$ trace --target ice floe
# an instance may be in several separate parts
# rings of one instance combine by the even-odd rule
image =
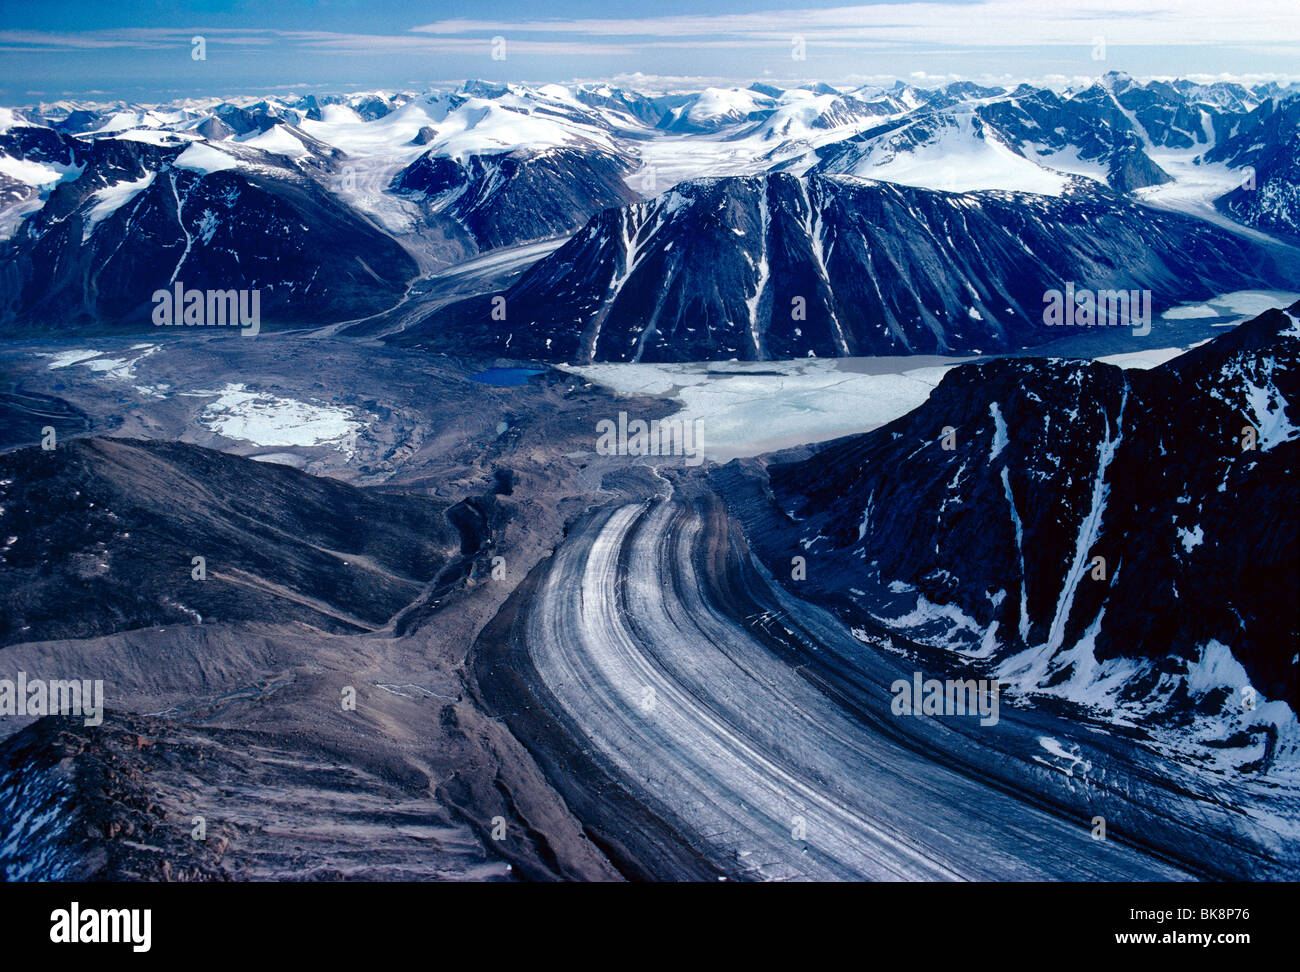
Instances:
[[[890,422],[922,404],[957,359],[859,359],[843,358],[772,362],[650,363],[618,363],[560,367],[621,394],[664,396],[679,402],[684,409],[673,417],[690,423],[702,418],[705,457],[722,462],[806,443],[815,443],[870,430]]]

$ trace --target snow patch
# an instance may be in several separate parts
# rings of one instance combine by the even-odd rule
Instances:
[[[988,459],[991,461],[997,457],[1009,443],[1007,426],[997,402],[991,402],[990,411],[994,421],[994,432],[993,441]]]
[[[156,173],[148,170],[139,180],[119,182],[98,190],[92,196],[94,202],[83,227],[83,243],[89,239],[97,225],[129,202],[153,183]]]
[[[210,430],[229,439],[244,441],[260,446],[311,446],[331,444],[349,456],[354,455],[356,434],[366,426],[351,409],[302,401],[249,390],[241,383],[229,383],[219,392],[216,400],[205,407],[198,420]]]
[[[200,143],[193,143],[178,156],[172,164],[177,167],[194,170],[206,174],[232,169],[240,164],[230,156],[208,145]]]

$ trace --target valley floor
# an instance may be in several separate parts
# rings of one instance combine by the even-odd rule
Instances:
[[[805,383],[860,378],[878,393],[879,415],[856,412],[858,428],[817,426],[826,438],[880,424],[912,406],[880,362],[673,369],[548,371],[516,386],[483,384],[487,365],[300,334],[251,340],[129,341],[5,348],[5,404],[18,419],[15,445],[36,443],[51,414],[68,419],[60,435],[98,434],[185,441],[381,490],[456,500],[489,492],[503,468],[514,478],[487,539],[386,625],[367,634],[330,636],[275,620],[140,629],[77,641],[15,643],[0,650],[0,674],[86,669],[105,679],[109,721],[99,730],[3,720],[4,750],[47,754],[73,749],[132,772],[147,798],[122,801],[122,822],[142,838],[126,856],[110,836],[87,849],[29,812],[10,828],[0,856],[6,876],[159,876],[260,878],[659,879],[1164,880],[1295,877],[1294,845],[1274,823],[1299,819],[1295,793],[1243,814],[1235,793],[1079,714],[1004,701],[999,723],[892,716],[889,684],[912,673],[898,654],[787,591],[750,550],[750,539],[699,471],[594,454],[595,423],[627,409],[647,418],[672,413],[667,393],[721,429],[742,429],[757,409],[808,412]],[[805,427],[774,417],[759,437],[721,434],[709,457],[720,460],[810,438]],[[0,786],[0,807],[61,792],[52,777]],[[730,413],[725,394],[690,400],[690,388],[755,380],[749,404]],[[200,849],[185,837],[196,814],[206,818],[215,842]],[[345,687],[359,690],[355,712],[338,707]],[[46,870],[20,868],[41,846]],[[931,378],[904,374],[924,399]],[[1093,839],[1096,816],[1107,819],[1107,840]]]

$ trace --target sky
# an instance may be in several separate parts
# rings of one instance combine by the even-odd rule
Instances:
[[[1300,79],[1300,0],[1254,0],[1248,5],[1212,0],[898,0],[847,5],[791,0],[478,0],[474,2],[350,0],[262,2],[196,0],[0,0],[0,103],[17,106],[66,98],[152,102],[187,97],[427,88],[468,78],[537,82],[605,79],[648,89],[683,89],[708,83],[795,82],[865,83],[899,79],[925,84],[963,78],[990,81],[1080,81],[1116,69],[1141,77]]]

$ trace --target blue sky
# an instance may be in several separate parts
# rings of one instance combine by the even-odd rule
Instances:
[[[0,103],[13,104],[73,97],[161,100],[190,96],[424,87],[469,77],[533,82],[607,78],[648,87],[689,86],[693,79],[716,82],[827,80],[833,83],[901,78],[921,81],[960,77],[992,79],[1080,79],[1116,69],[1139,75],[1290,77],[1300,72],[1300,1],[1254,0],[1248,9],[1220,0],[899,0],[871,3],[815,3],[802,0],[535,0],[526,4],[493,0],[469,3],[344,0],[264,2],[197,0],[63,0],[59,2],[4,1],[0,27]],[[206,59],[193,59],[192,37],[205,37]]]

